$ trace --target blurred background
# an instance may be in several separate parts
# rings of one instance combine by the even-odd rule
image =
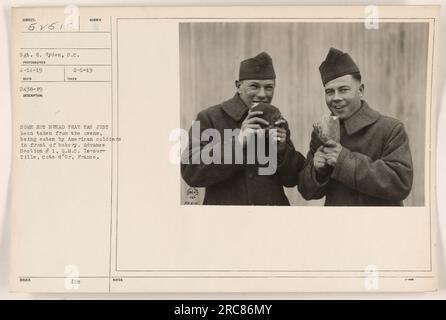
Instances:
[[[414,180],[412,192],[404,202],[405,206],[424,206],[425,148],[426,98],[426,85],[429,24],[424,22],[381,22],[378,29],[366,29],[363,23],[343,23],[339,22],[321,23],[298,22],[226,23],[180,23],[180,58],[181,128],[188,130],[199,111],[228,99],[234,96],[240,61],[265,51],[272,56],[277,79],[275,92],[272,104],[278,107],[289,122],[292,140],[297,150],[306,156],[308,151],[312,124],[325,114],[329,114],[318,69],[331,46],[350,54],[360,68],[365,88],[364,98],[370,106],[385,115],[394,117],[403,122],[409,135],[414,167]],[[322,206],[324,200],[307,201],[302,198],[296,188],[284,188],[292,206]],[[181,185],[182,203],[189,202],[201,204],[205,189],[198,189],[198,198],[182,180]]]

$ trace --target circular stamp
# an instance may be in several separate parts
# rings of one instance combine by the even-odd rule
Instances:
[[[188,188],[187,188],[186,192],[188,199],[195,200],[198,196],[198,190],[196,188],[190,187]]]
[[[197,188],[192,187],[188,187],[186,190],[186,198],[187,196],[186,204],[197,204],[198,200],[199,193]]]

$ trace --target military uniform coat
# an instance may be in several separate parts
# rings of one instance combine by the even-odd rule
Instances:
[[[305,165],[299,176],[299,183],[298,188],[303,197],[308,200],[313,199],[319,199],[325,196],[325,206],[400,206],[411,190],[413,178],[413,169],[408,137],[401,122],[393,118],[382,115],[370,108],[366,102],[362,100],[362,106],[356,113],[341,123],[341,138],[340,143],[343,147],[334,169],[329,170],[325,177],[317,179],[313,165],[314,150],[309,151]]]
[[[197,156],[200,151],[208,142],[200,142],[200,149],[193,146],[190,130],[189,135],[189,148],[183,152],[182,159],[189,159],[189,163],[181,163],[181,169],[182,177],[190,187],[205,187],[204,205],[290,205],[282,187],[294,187],[297,183],[299,170],[303,167],[305,157],[296,150],[288,137],[285,151],[278,155],[277,171],[271,175],[258,175],[259,164],[224,164],[222,159],[222,164],[192,164],[192,157]],[[248,108],[240,98],[237,93],[233,98],[218,105],[207,108],[199,113],[196,120],[200,122],[200,132],[212,127],[218,130],[222,138],[220,145],[222,158],[224,148],[232,148],[234,156],[235,143],[238,143],[237,138],[223,139],[223,129],[239,129],[248,112]]]

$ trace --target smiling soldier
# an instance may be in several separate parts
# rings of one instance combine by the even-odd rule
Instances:
[[[382,115],[373,109],[362,99],[364,92],[364,85],[361,81],[361,75],[357,66],[348,54],[334,48],[330,48],[328,55],[319,68],[325,91],[326,103],[332,115],[337,116],[340,121],[340,143],[333,140],[323,142],[318,139],[318,134],[313,130],[308,156],[304,167],[299,176],[299,191],[306,200],[319,199],[325,196],[325,206],[400,206],[411,190],[413,177],[412,160],[408,137],[401,122],[393,118]]]
[[[276,131],[272,131],[271,138],[277,141],[276,155],[277,163],[276,170],[270,174],[260,175],[257,164],[221,161],[221,163],[194,163],[193,159],[198,157],[201,150],[212,143],[194,136],[192,127],[190,131],[188,148],[183,152],[181,168],[182,177],[190,187],[206,187],[204,205],[290,205],[283,188],[296,186],[298,177],[298,171],[303,167],[304,157],[296,151],[291,141],[288,126],[284,118],[270,123],[265,119],[263,111],[256,111],[256,104],[278,111],[278,109],[270,105],[274,94],[276,76],[274,70],[271,57],[267,53],[263,52],[254,57],[240,62],[239,77],[235,82],[237,91],[233,98],[199,112],[196,121],[200,126],[199,130],[201,138],[209,129],[216,130],[219,136],[225,136],[224,131],[229,129],[239,133],[238,135],[220,142],[212,141],[213,150],[222,150],[221,154],[231,151],[232,155],[237,148],[242,149],[244,154],[248,154],[247,144],[255,139],[256,131],[272,125],[276,127]]]

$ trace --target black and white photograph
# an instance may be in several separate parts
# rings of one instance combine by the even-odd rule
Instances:
[[[354,206],[425,206],[425,170],[426,102],[429,25],[425,22],[380,22],[376,25],[347,21],[341,22],[194,22],[179,24],[180,58],[180,120],[182,129],[187,130],[187,143],[182,143],[181,172],[181,202],[185,205]]]

